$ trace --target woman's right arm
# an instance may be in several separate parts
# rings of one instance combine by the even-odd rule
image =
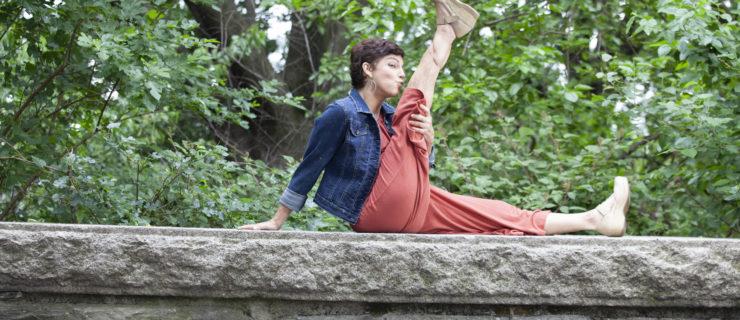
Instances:
[[[279,230],[286,220],[291,213],[293,211],[282,204],[281,203],[274,217],[267,221],[255,224],[245,225],[239,227],[239,229],[246,230]]]
[[[290,183],[281,197],[279,207],[274,217],[267,221],[250,225],[243,225],[238,229],[247,230],[279,230],[292,211],[297,211],[302,208],[306,200],[306,196],[315,183],[321,173],[343,141],[345,133],[346,117],[343,110],[338,105],[330,105],[315,122],[301,163],[294,173]]]

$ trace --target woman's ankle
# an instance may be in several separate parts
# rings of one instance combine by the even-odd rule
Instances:
[[[585,230],[592,230],[590,231],[596,230],[596,228],[603,218],[603,217],[595,208],[591,210],[584,213],[584,218],[586,225],[587,226]]]
[[[438,25],[436,26],[435,37],[439,36],[451,43],[456,39],[456,34],[455,36],[454,28],[449,24],[441,24],[443,25]]]

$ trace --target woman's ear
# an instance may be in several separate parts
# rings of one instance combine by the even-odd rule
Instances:
[[[372,73],[373,69],[372,65],[367,62],[364,62],[362,65],[363,73],[366,77],[371,78],[372,78]]]

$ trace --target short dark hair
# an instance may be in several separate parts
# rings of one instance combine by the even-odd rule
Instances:
[[[365,83],[365,77],[362,68],[363,63],[367,62],[374,66],[377,60],[388,55],[393,54],[403,57],[404,56],[404,52],[395,42],[378,38],[373,38],[371,39],[364,39],[353,46],[350,52],[350,73],[352,81],[352,86],[357,89],[363,87]]]

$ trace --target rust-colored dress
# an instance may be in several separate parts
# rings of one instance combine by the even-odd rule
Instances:
[[[383,117],[378,118],[381,135],[381,151],[380,164],[374,185],[363,207],[359,220],[351,227],[358,232],[421,233],[460,233],[467,234],[544,235],[544,224],[549,211],[527,211],[498,200],[484,199],[454,194],[431,185],[429,181],[428,151],[423,135],[412,130],[408,122],[414,113],[423,114],[420,104],[426,104],[422,91],[414,88],[405,88],[391,124],[395,135],[391,135],[383,122]]]

